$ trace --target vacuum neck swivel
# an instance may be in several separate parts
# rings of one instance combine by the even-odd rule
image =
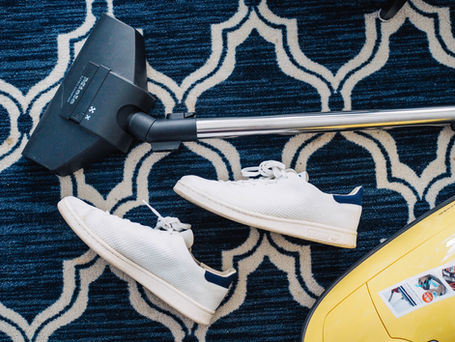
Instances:
[[[142,112],[138,112],[129,116],[128,121],[128,131],[138,139],[142,141],[150,143],[153,151],[157,152],[162,151],[172,151],[178,149],[182,141],[192,141],[197,140],[196,120],[194,117],[194,113],[169,113],[165,119],[157,119]]]

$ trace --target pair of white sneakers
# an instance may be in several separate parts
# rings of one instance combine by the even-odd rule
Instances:
[[[155,210],[149,206],[158,217],[158,221],[154,229],[115,216],[94,207],[74,197],[66,197],[58,203],[59,211],[69,225],[85,243],[107,261],[130,276],[178,311],[200,324],[208,324],[227,292],[237,273],[232,269],[221,272],[213,269],[195,260],[190,252],[194,238],[190,226],[172,217],[163,217]],[[347,195],[333,195],[325,193],[310,184],[306,173],[298,173],[275,161],[267,161],[256,167],[242,169],[244,177],[260,177],[237,181],[213,181],[194,176],[185,176],[178,181],[174,188],[177,193],[186,199],[210,211],[238,222],[255,227],[304,239],[342,247],[353,248],[356,243],[356,233],[361,211],[362,188],[358,187]]]

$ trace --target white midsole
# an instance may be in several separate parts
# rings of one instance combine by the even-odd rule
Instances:
[[[59,211],[67,223],[73,230],[88,246],[109,263],[122,271],[141,284],[155,295],[175,309],[198,323],[208,325],[214,313],[214,311],[204,307],[173,286],[147,270],[138,265],[118,252],[107,244],[89,229],[80,218],[63,199],[58,204]]]
[[[301,220],[294,220],[264,215],[258,213],[246,211],[228,204],[219,202],[218,200],[187,185],[179,181],[174,187],[174,191],[182,197],[193,203],[205,209],[224,217],[243,224],[298,238],[340,247],[349,248],[356,248],[357,233],[339,227],[335,227]]]

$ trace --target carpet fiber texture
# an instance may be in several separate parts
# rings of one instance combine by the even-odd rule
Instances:
[[[448,126],[275,136],[245,137],[227,140],[213,139],[187,143],[176,153],[152,153],[148,144],[136,144],[128,155],[115,154],[67,177],[58,177],[22,157],[21,151],[92,27],[105,11],[143,32],[146,43],[149,91],[157,97],[156,116],[175,111],[195,111],[199,117],[231,117],[319,111],[401,108],[454,104],[455,65],[454,8],[446,0],[411,0],[391,21],[381,22],[376,14],[383,1],[371,0],[338,1],[334,0],[190,1],[17,1],[0,1],[0,255],[0,341],[298,341],[305,318],[320,294],[356,261],[412,220],[455,193],[455,132]],[[63,221],[55,206],[61,197],[73,195],[120,216],[153,226],[156,218],[141,202],[144,198],[164,215],[175,216],[193,225],[195,236],[194,257],[215,268],[237,268],[238,277],[209,327],[197,325],[174,311],[130,278],[109,265],[86,247]],[[364,209],[358,232],[358,248],[347,250],[290,238],[244,226],[218,217],[178,197],[171,188],[182,175],[194,174],[213,179],[239,179],[241,167],[254,166],[267,159],[279,160],[299,171],[308,170],[310,182],[327,192],[346,193],[359,184],[365,186]]]

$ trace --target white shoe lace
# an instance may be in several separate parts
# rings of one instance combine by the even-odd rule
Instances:
[[[155,227],[155,229],[161,229],[173,232],[173,231],[180,232],[187,230],[191,228],[191,224],[182,223],[178,218],[174,217],[164,217],[155,209],[148,203],[144,200],[143,199],[143,203],[158,217],[157,223]]]
[[[261,162],[259,166],[242,168],[241,173],[243,177],[250,178],[261,176],[261,178],[272,179],[277,179],[287,175],[289,173],[296,173],[296,171],[292,169],[287,169],[283,163],[277,161],[271,160],[266,160],[268,161]],[[301,173],[305,176],[303,177],[306,181],[308,179],[308,175],[306,173]]]

